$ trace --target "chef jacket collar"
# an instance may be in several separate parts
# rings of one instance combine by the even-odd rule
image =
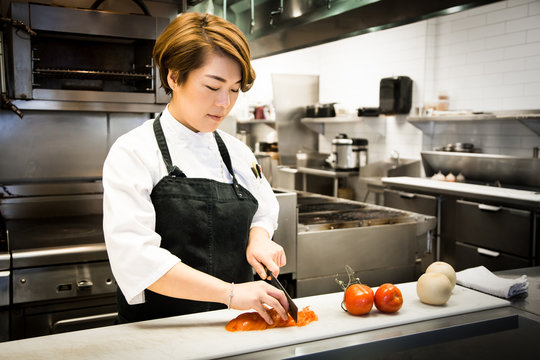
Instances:
[[[175,140],[182,140],[190,142],[208,144],[214,142],[212,132],[195,132],[184,125],[175,119],[170,113],[167,106],[163,112],[161,118],[162,124],[173,131]]]

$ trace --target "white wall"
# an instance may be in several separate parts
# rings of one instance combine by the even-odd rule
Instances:
[[[254,86],[247,94],[247,101],[252,104],[272,102],[271,73],[320,74],[320,102],[338,102],[352,112],[359,107],[369,106],[378,107],[379,83],[381,78],[394,75],[406,75],[414,79],[413,96],[413,110],[434,102],[439,92],[446,92],[450,97],[450,109],[458,110],[491,111],[527,109],[540,109],[540,0],[506,0],[450,15],[386,30],[353,37],[330,43],[260,59],[253,62],[258,77]],[[402,157],[419,158],[421,149],[430,149],[452,142],[472,142],[485,152],[524,156],[532,155],[532,146],[540,146],[540,137],[518,122],[458,125],[450,124],[436,126],[433,133],[425,134],[407,122],[403,115],[355,123],[326,126],[321,151],[328,150],[330,140],[339,132],[345,132],[354,137],[366,137],[370,143],[370,162],[387,158],[392,150],[398,150]]]

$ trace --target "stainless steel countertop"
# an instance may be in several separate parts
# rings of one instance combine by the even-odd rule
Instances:
[[[509,278],[516,278],[522,275],[527,275],[529,286],[528,294],[519,295],[511,299],[512,306],[518,309],[526,311],[536,315],[540,316],[540,266],[533,267],[501,271],[495,273],[499,276]]]
[[[439,181],[428,178],[406,177],[386,177],[381,180],[387,186],[396,187],[403,187],[412,190],[420,190],[436,192],[441,194],[456,195],[461,195],[465,194],[474,197],[479,197],[493,199],[497,199],[536,207],[540,206],[540,192],[520,190],[481,185],[463,183]]]

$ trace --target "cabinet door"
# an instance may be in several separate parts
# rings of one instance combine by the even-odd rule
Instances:
[[[506,254],[496,251],[467,244],[456,242],[455,252],[456,258],[456,272],[464,269],[483,265],[491,271],[503,270],[527,267],[532,265],[530,260]]]
[[[526,258],[532,257],[532,248],[531,244],[532,230],[532,217],[530,211],[510,208],[502,206],[496,206],[461,200],[458,200],[456,204],[456,241],[470,244],[489,249],[491,249]]]
[[[390,207],[432,216],[437,216],[437,197],[435,196],[425,195],[416,193],[386,189],[384,191],[384,206]]]

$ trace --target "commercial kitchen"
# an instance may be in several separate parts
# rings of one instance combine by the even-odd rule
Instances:
[[[0,57],[2,105],[0,115],[0,358],[26,359],[165,358],[379,358],[476,357],[480,356],[537,358],[540,323],[540,0],[473,1],[455,0],[401,2],[396,0],[363,1],[329,0],[118,0],[1,0]],[[248,38],[257,78],[252,89],[242,94],[220,129],[238,138],[252,149],[279,202],[279,226],[272,239],[284,248],[288,260],[278,278],[300,309],[309,305],[319,319],[305,326],[230,333],[224,326],[242,311],[223,310],[117,325],[116,282],[109,264],[103,233],[102,164],[116,138],[159,114],[169,101],[152,60],[153,43],[169,22],[182,12],[211,12],[236,24]],[[347,280],[346,265],[373,290],[385,283],[397,284],[403,294],[403,307],[392,315],[373,310],[367,315],[353,316],[342,309],[343,292],[335,279]],[[422,304],[416,293],[417,279],[437,260],[453,265],[459,281],[445,306]],[[464,271],[484,266],[498,283],[507,278],[527,287],[514,297],[464,282]]]

